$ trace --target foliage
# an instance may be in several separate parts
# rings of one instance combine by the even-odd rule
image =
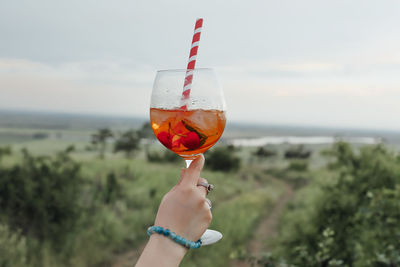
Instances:
[[[154,133],[149,122],[144,122],[146,123],[143,123],[142,127],[138,130],[138,134],[140,138],[153,139],[155,139]]]
[[[278,243],[272,246],[278,249],[272,253],[266,253],[252,263],[267,266],[399,266],[399,192],[400,158],[380,146],[354,150],[340,142],[328,154],[332,157],[328,168],[314,170],[314,157],[306,161],[300,158],[271,161],[244,167],[235,172],[214,171],[210,168],[204,170],[202,176],[209,179],[216,187],[217,193],[208,196],[213,202],[213,221],[210,228],[220,230],[224,235],[224,239],[215,245],[189,252],[181,266],[231,266],[231,259],[239,258],[246,253],[246,245],[259,220],[275,206],[283,190],[282,184],[276,184],[268,177],[274,176],[293,185],[299,184],[303,186],[296,194],[296,199],[289,205],[282,220]],[[11,223],[11,218],[19,214],[9,216],[6,209],[0,208],[0,266],[60,267],[73,266],[123,266],[115,264],[120,255],[123,260],[147,241],[145,229],[152,224],[161,198],[176,183],[179,176],[178,164],[160,164],[168,161],[169,155],[179,162],[179,157],[167,150],[152,152],[156,159],[151,161],[146,159],[147,154],[137,153],[135,159],[129,159],[104,151],[108,160],[100,160],[91,152],[83,151],[84,143],[76,143],[77,150],[67,154],[69,159],[56,159],[60,157],[52,154],[54,150],[65,145],[71,140],[58,140],[44,139],[13,145],[14,151],[11,156],[6,156],[0,168],[0,180],[4,179],[4,174],[16,167],[26,170],[25,155],[14,149],[25,145],[30,148],[29,156],[35,159],[36,172],[42,172],[41,165],[53,170],[57,169],[49,163],[57,161],[60,166],[73,166],[72,159],[79,160],[79,181],[74,199],[76,216],[71,222],[72,227],[60,228],[41,240],[33,229],[27,232]],[[38,183],[32,172],[25,172],[24,182],[18,174],[14,182],[14,189],[22,184],[21,190],[35,182],[35,191],[48,192],[50,185],[46,182]],[[243,160],[253,149],[237,151],[233,148],[221,147],[227,157],[241,155]],[[47,193],[30,198],[35,206],[49,202]],[[52,209],[45,207],[41,211],[46,215],[38,218],[52,218]],[[210,166],[213,153],[218,147],[206,154],[206,166]],[[55,195],[63,195],[61,188],[55,187]],[[57,228],[62,226],[51,219],[50,224]],[[68,210],[70,198],[62,202]],[[52,157],[33,156],[44,152]],[[59,172],[49,171],[53,177],[58,177]],[[58,240],[52,236],[62,235]],[[0,182],[0,191],[5,185]],[[36,222],[33,227],[40,229]],[[55,201],[57,207],[62,203]]]
[[[11,155],[12,151],[10,146],[5,146],[7,147],[0,147],[0,163],[2,159],[2,158],[7,155]]]
[[[118,181],[115,173],[112,172],[107,175],[107,179],[106,186],[104,194],[104,202],[107,204],[114,202],[120,193],[121,191],[120,185]]]
[[[26,239],[17,231],[11,231],[8,226],[4,224],[0,224],[0,266],[5,267],[22,266],[26,265],[27,258]]]
[[[279,160],[277,163],[269,165],[264,171],[267,174],[280,179],[291,185],[292,189],[297,190],[308,185],[312,181],[311,176],[312,168],[309,168],[309,164],[311,163],[311,159],[299,159],[295,159],[283,160]]]
[[[33,139],[38,139],[36,140],[45,139],[49,137],[49,134],[48,133],[40,132],[36,132],[38,133],[34,133],[32,136]]]
[[[120,137],[116,139],[114,146],[114,151],[115,153],[120,151],[125,152],[126,156],[127,157],[131,157],[134,151],[139,149],[140,138],[137,132],[133,130],[128,130],[120,135]]]
[[[131,266],[135,261],[135,257],[130,258],[148,239],[145,229],[153,224],[157,209],[163,195],[174,186],[178,179],[183,162],[180,157],[165,149],[161,150],[156,145],[148,144],[167,161],[178,161],[180,164],[167,164],[147,161],[145,153],[137,153],[135,159],[128,159],[105,150],[106,160],[98,159],[93,152],[84,150],[86,144],[82,141],[75,141],[76,150],[68,154],[69,160],[58,160],[61,166],[71,161],[78,162],[80,166],[78,174],[80,178],[76,196],[72,202],[76,204],[77,218],[74,219],[73,227],[60,229],[57,233],[52,232],[52,236],[63,235],[58,241],[52,237],[48,239],[40,239],[34,234],[26,234],[12,225],[8,225],[8,215],[0,208],[0,223],[10,227],[8,231],[16,236],[16,240],[25,240],[25,243],[21,242],[22,252],[18,252],[17,243],[7,243],[13,251],[17,253],[22,260],[26,258],[26,264],[22,266],[33,267],[65,267],[70,266],[79,267],[120,266],[117,259],[125,259],[129,256]],[[241,251],[250,237],[251,231],[263,214],[273,207],[282,192],[282,185],[270,183],[268,176],[261,173],[257,176],[239,171],[228,174],[220,171],[216,172],[209,169],[204,169],[201,176],[209,178],[218,190],[218,194],[209,194],[214,206],[213,211],[214,219],[211,228],[219,230],[226,234],[224,240],[214,246],[206,247],[187,256],[182,266],[229,266],[231,252]],[[66,132],[61,139],[56,140],[48,139],[38,140],[16,144],[13,148],[28,147],[30,157],[48,162],[56,161],[57,156],[52,153],[70,143],[70,132]],[[4,164],[0,166],[0,171],[9,170],[13,167],[25,168],[24,155],[15,149],[14,153],[4,159]],[[37,194],[33,202],[47,203],[47,194]],[[31,174],[26,174],[24,183],[30,184]],[[236,148],[230,147],[229,152],[237,154]],[[77,136],[81,137],[89,132],[79,132]],[[47,187],[47,183],[41,183],[38,187]],[[43,209],[43,214],[52,211],[49,209]],[[69,205],[70,200],[65,200],[65,206]],[[21,266],[17,261],[13,266]],[[40,188],[47,193],[47,188]],[[48,157],[38,156],[44,154]]]
[[[260,157],[266,158],[276,156],[277,154],[278,153],[274,150],[271,150],[267,148],[261,146],[261,147],[258,148],[254,153],[255,156]]]
[[[210,246],[205,247],[186,256],[181,266],[231,266],[229,261],[240,257],[245,249],[247,241],[254,233],[255,226],[264,213],[268,213],[282,194],[282,188],[276,185],[271,185],[262,187],[239,195],[231,200],[225,201],[213,208],[213,221],[210,227],[212,229],[220,230],[225,237],[219,242]]]
[[[107,141],[114,136],[113,132],[110,129],[106,128],[102,128],[97,131],[97,133],[91,135],[91,142],[94,148],[98,150],[99,152],[99,156],[100,158],[104,158],[104,156],[106,148]]]
[[[32,236],[40,240],[50,240],[57,244],[65,237],[65,233],[72,230],[79,215],[78,199],[79,193],[79,185],[81,181],[79,174],[80,166],[70,158],[67,151],[61,152],[53,158],[47,157],[38,157],[32,156],[27,150],[23,150],[23,162],[8,168],[0,168],[0,198],[1,220],[11,226],[13,230],[21,230],[24,235]]]
[[[165,150],[164,152],[151,151],[147,150],[146,153],[147,160],[150,162],[177,162],[182,159],[177,155],[169,150]]]
[[[291,170],[300,172],[304,172],[307,171],[308,167],[308,162],[304,160],[291,160],[289,164],[288,169]]]
[[[207,152],[206,156],[207,162],[206,166],[211,169],[213,170],[222,171],[234,171],[239,169],[240,165],[240,158],[235,155],[233,150],[228,147],[221,146],[213,149]]]
[[[311,151],[305,149],[304,146],[305,145],[297,145],[299,146],[294,146],[288,149],[284,154],[285,158],[290,159],[296,158],[301,159],[305,159],[310,157],[311,155]]]
[[[334,174],[336,179],[323,182],[315,187],[306,188],[301,198],[294,203],[283,219],[279,243],[281,247],[280,254],[287,262],[296,266],[398,266],[400,262],[400,204],[400,159],[380,145],[371,147],[364,147],[357,154],[347,143],[337,143],[329,153],[335,160],[328,166]]]

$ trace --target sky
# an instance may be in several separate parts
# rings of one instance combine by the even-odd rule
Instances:
[[[143,1],[135,0],[73,0],[65,1],[43,0],[0,0],[0,109],[139,116],[148,116],[152,85],[157,69],[186,68],[195,19],[202,16],[204,21],[196,67],[214,67],[223,86],[228,109],[228,121],[307,126],[343,127],[400,130],[400,34],[398,30],[400,23],[400,1],[377,0],[340,0],[330,1],[312,0],[248,1],[196,0]]]

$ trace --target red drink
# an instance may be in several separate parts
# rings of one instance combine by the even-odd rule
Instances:
[[[185,110],[173,110],[150,108],[150,114],[151,126],[158,140],[166,147],[186,159],[194,159],[196,155],[204,152],[216,143],[221,136],[224,130],[226,122],[225,111],[215,110],[205,110],[201,109],[184,111]]]

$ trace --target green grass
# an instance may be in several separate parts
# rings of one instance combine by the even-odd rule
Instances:
[[[192,251],[183,261],[182,266],[229,266],[233,255],[237,254],[244,250],[248,241],[252,238],[253,231],[261,218],[270,211],[271,207],[275,205],[283,191],[281,184],[272,183],[267,186],[238,194],[234,198],[223,201],[213,211],[213,221],[210,227],[212,229],[216,229],[222,232],[224,236],[221,241],[211,246],[205,247],[198,251]]]
[[[143,159],[128,160],[117,156],[109,156],[105,160],[93,159],[85,162],[83,172],[85,177],[93,177],[103,183],[107,172],[117,171],[124,189],[124,199],[120,201],[113,207],[105,207],[102,216],[106,216],[112,225],[118,225],[115,229],[111,228],[110,236],[114,236],[115,245],[122,251],[131,249],[146,241],[145,229],[154,221],[157,208],[163,195],[177,182],[183,162],[175,164],[157,164],[149,163]],[[224,241],[210,247],[206,247],[189,255],[182,266],[209,266],[210,260],[213,262],[212,266],[228,266],[229,256],[232,252],[238,249],[237,244],[244,245],[251,237],[251,229],[263,215],[277,200],[282,192],[281,184],[274,183],[265,178],[262,181],[247,171],[232,173],[213,172],[206,169],[202,175],[215,185],[216,189],[209,196],[214,205],[213,212],[214,217],[211,228],[221,230],[225,236]],[[204,252],[211,255],[206,262],[203,258]]]
[[[70,234],[66,242],[66,251],[56,253],[46,244],[42,245],[39,253],[42,260],[39,265],[46,267],[51,266],[110,266],[118,255],[137,248],[147,241],[146,228],[153,224],[158,206],[164,194],[168,192],[179,179],[180,169],[185,166],[183,160],[176,163],[151,163],[146,160],[143,149],[131,159],[127,159],[121,154],[112,154],[109,147],[105,159],[99,159],[96,152],[86,150],[88,133],[65,131],[57,139],[54,132],[49,133],[50,138],[39,140],[30,140],[22,142],[15,140],[11,144],[14,152],[12,156],[3,159],[2,164],[12,165],[22,159],[20,149],[26,148],[36,155],[52,155],[72,144],[76,148],[72,155],[74,159],[82,164],[81,173],[85,181],[82,185],[82,205],[89,209],[81,220],[78,231]],[[242,149],[236,153],[243,159],[240,171],[228,173],[207,170],[207,160],[202,176],[215,185],[215,189],[209,196],[213,204],[213,220],[210,228],[221,231],[225,236],[221,242],[189,253],[181,266],[229,266],[232,256],[243,250],[252,236],[252,231],[259,221],[276,203],[283,192],[282,184],[274,182],[262,173],[263,169],[283,163],[275,158],[257,162],[251,155],[253,149]],[[102,189],[106,186],[107,174],[115,173],[120,189],[119,195],[114,202],[107,204],[101,202]],[[157,144],[150,148],[157,150],[162,147]],[[33,133],[21,130],[28,135]],[[93,196],[98,196],[94,201]]]

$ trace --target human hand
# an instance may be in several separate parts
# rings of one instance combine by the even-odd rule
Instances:
[[[155,221],[155,225],[170,229],[172,231],[188,240],[195,241],[199,240],[202,235],[208,227],[212,218],[210,207],[206,200],[207,190],[202,186],[196,186],[201,182],[208,182],[199,176],[204,164],[204,158],[202,154],[201,156],[194,160],[188,169],[182,169],[181,176],[179,182],[164,196],[159,207]],[[179,265],[187,251],[187,248],[161,235],[152,234],[135,267],[147,267],[152,266],[175,267]]]
[[[204,156],[201,155],[191,163],[190,168],[182,170],[180,180],[163,198],[159,207],[155,222],[155,225],[170,229],[173,232],[189,240],[194,241],[198,241],[208,227],[212,220],[212,216],[209,204],[206,201],[207,190],[202,186],[196,186],[201,182],[207,182],[204,178],[200,178],[200,173],[204,165]]]

